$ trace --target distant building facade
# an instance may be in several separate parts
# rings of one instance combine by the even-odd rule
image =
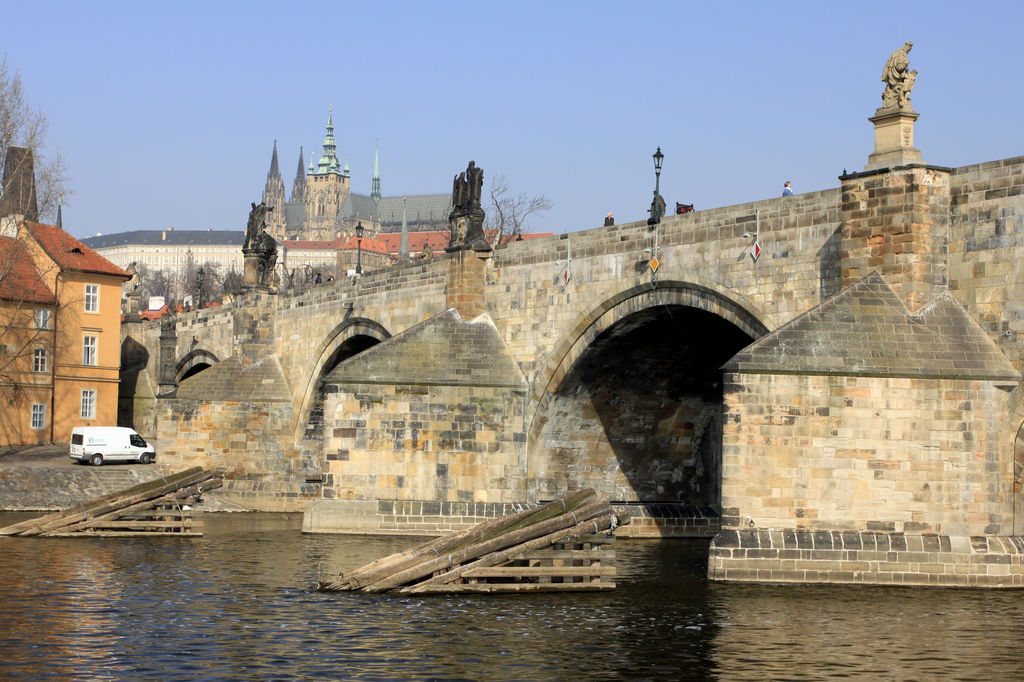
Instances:
[[[124,268],[134,262],[148,269],[176,273],[183,269],[191,256],[195,265],[215,264],[222,274],[231,271],[242,272],[243,266],[242,249],[244,230],[177,230],[171,227],[158,230],[139,230],[84,238],[82,242],[119,267]]]
[[[382,196],[379,153],[375,157],[369,195],[352,191],[350,169],[346,163],[343,167],[338,157],[333,120],[330,114],[319,160],[310,159],[309,165],[304,167],[303,151],[300,147],[297,171],[289,198],[279,168],[276,140],[262,198],[273,209],[267,219],[267,229],[279,242],[296,241],[326,242],[354,234],[355,226],[360,223],[370,236],[382,233],[400,232],[404,215],[410,232],[449,230],[448,219],[452,207],[450,193],[438,194],[388,197]]]

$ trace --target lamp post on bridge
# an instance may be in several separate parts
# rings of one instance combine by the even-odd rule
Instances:
[[[357,275],[362,274],[361,261],[361,241],[364,233],[364,229],[360,222],[357,222],[357,226],[355,227],[355,231],[357,238],[357,263],[355,271]]]
[[[657,150],[653,156],[656,178],[656,185],[650,211],[650,217],[648,220],[648,225],[655,225],[659,223],[661,218],[664,213],[665,203],[660,194],[660,174],[664,157],[658,145]]]

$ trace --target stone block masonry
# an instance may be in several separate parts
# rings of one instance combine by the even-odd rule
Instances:
[[[327,397],[325,408],[327,428],[323,448],[325,460],[324,497],[346,499],[433,500],[447,502],[518,502],[525,497],[525,471],[521,430],[524,393],[489,387],[347,384]]]
[[[946,587],[1024,588],[1024,540],[1018,537],[960,536],[847,531],[769,530],[723,530],[714,541],[709,562],[709,575],[712,579],[735,582],[824,583]]]

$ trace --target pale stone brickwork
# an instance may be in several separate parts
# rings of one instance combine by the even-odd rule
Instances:
[[[916,167],[892,171],[886,169],[844,176],[842,180],[843,224],[842,287],[850,286],[872,271],[882,274],[913,313],[945,288],[948,282],[949,170],[935,167]]]
[[[177,399],[159,401],[157,423],[163,442],[158,455],[163,464],[178,469],[200,466],[223,473],[224,486],[217,496],[247,508],[256,508],[266,511],[300,511],[321,495],[319,482],[307,482],[301,477],[297,452],[293,445],[291,430],[286,428],[290,420],[290,408],[286,403],[254,400],[212,401]]]
[[[448,502],[516,502],[525,499],[524,468],[516,439],[521,438],[522,404],[501,387],[354,385],[346,385],[347,390],[328,396],[325,410],[331,430],[324,442],[327,470],[324,493],[327,498],[443,501]]]
[[[950,179],[951,206],[950,215],[949,264],[950,289],[968,308],[975,318],[1018,369],[1024,369],[1024,270],[1020,267],[1024,257],[1024,156],[954,169]]]
[[[981,381],[839,376],[759,375],[727,376],[722,477],[730,484],[723,490],[723,525],[740,528],[873,531],[961,536],[1008,535],[1012,526],[1011,499],[1012,472],[1010,451],[1014,435],[998,415],[1005,414],[1007,392]]]

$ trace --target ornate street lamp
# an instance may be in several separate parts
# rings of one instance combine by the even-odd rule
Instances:
[[[355,227],[355,231],[357,238],[357,264],[355,272],[358,275],[362,273],[361,262],[361,241],[364,233],[364,229],[360,222],[357,222],[357,226]]]
[[[664,202],[660,195],[660,174],[664,157],[658,145],[657,150],[653,156],[656,178],[656,185],[650,211],[650,218],[647,224],[652,225],[659,223],[664,210]]]

